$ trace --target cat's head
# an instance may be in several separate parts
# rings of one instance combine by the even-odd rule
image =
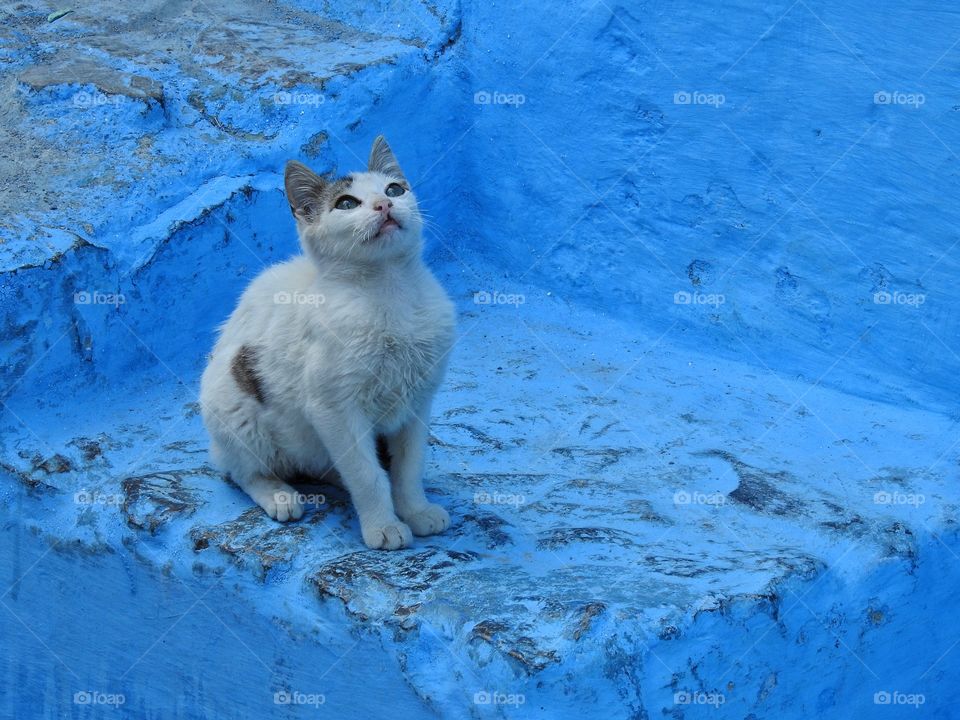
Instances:
[[[316,260],[341,259],[363,262],[376,262],[420,253],[422,221],[415,196],[384,136],[378,136],[372,146],[367,171],[354,173],[338,179],[323,178],[298,161],[288,161],[285,171],[285,189],[291,210],[297,222],[298,232],[304,251]]]

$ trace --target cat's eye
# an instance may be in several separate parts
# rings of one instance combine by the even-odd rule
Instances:
[[[405,193],[405,188],[401,185],[397,183],[391,183],[386,187],[385,194],[389,197],[397,197]]]
[[[337,199],[334,205],[335,209],[344,210],[354,209],[361,204],[357,198],[348,195],[344,195]]]

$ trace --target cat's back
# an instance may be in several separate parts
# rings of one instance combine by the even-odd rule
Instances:
[[[238,305],[238,310],[252,310],[274,306],[302,304],[307,302],[304,296],[311,290],[317,275],[316,269],[311,261],[302,255],[267,268],[254,279],[244,292]]]
[[[306,257],[300,256],[267,268],[256,277],[243,292],[236,308],[222,328],[221,341],[232,336],[243,335],[259,337],[290,309],[310,301],[312,289],[317,273],[313,265]]]

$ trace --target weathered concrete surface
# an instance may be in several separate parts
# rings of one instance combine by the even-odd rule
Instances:
[[[371,655],[396,671],[423,706],[443,716],[490,710],[472,701],[478,691],[525,697],[524,707],[498,709],[533,716],[542,705],[565,717],[597,705],[615,718],[676,709],[674,693],[723,693],[725,716],[762,712],[786,715],[812,692],[784,660],[797,641],[797,662],[828,663],[844,670],[815,686],[836,696],[824,708],[872,708],[873,693],[886,690],[926,692],[929,704],[955,700],[947,683],[957,663],[948,657],[925,678],[892,676],[880,650],[899,635],[913,647],[917,677],[950,647],[948,633],[929,638],[906,600],[922,581],[930,593],[948,592],[956,576],[952,557],[942,557],[940,541],[956,547],[955,450],[940,458],[953,426],[933,413],[892,408],[787,380],[735,363],[670,348],[617,324],[569,308],[542,293],[519,308],[484,306],[462,313],[462,342],[436,411],[428,476],[432,496],[452,511],[453,528],[400,553],[368,553],[341,492],[330,486],[304,486],[304,493],[325,496],[299,523],[281,526],[264,517],[241,492],[218,479],[206,466],[203,434],[189,387],[154,383],[52,411],[64,435],[6,434],[19,476],[6,475],[5,499],[18,516],[7,523],[8,563],[14,539],[76,547],[78,570],[116,552],[188,583],[216,577],[247,610],[223,621],[243,639],[253,616],[274,618],[274,639],[236,657],[238,674],[258,657],[271,672],[243,690],[242,703],[270,707],[275,690],[324,693],[329,711],[360,717],[384,701],[378,696],[339,706]],[[104,651],[118,667],[131,664],[178,615],[153,621],[122,647],[105,640],[125,623],[108,604],[100,609]],[[348,643],[335,672],[298,673],[292,686],[281,683],[286,644],[309,657],[309,646]],[[68,437],[84,416],[144,418],[148,407],[152,422],[99,422],[99,439]],[[137,689],[114,671],[99,675],[93,687],[137,697]],[[194,638],[172,633],[142,661],[146,666]],[[29,622],[37,596],[27,590],[11,609]],[[118,594],[130,592],[125,575],[100,571]],[[210,697],[185,691],[184,717]],[[226,694],[215,703],[240,717],[239,699]],[[27,577],[21,585],[39,592],[44,581]],[[763,690],[773,672],[779,691]],[[21,635],[8,615],[6,630]],[[57,687],[73,687],[67,674]]]
[[[129,247],[130,230],[193,194],[209,180],[277,167],[291,154],[317,155],[323,148],[322,126],[332,118],[345,87],[363,68],[396,63],[406,56],[420,56],[448,40],[442,13],[417,26],[418,35],[392,38],[388,31],[372,33],[288,4],[251,1],[205,0],[201,2],[102,2],[80,7],[49,23],[50,3],[26,2],[4,11],[0,41],[4,50],[2,138],[4,186],[0,193],[4,236],[2,268],[45,261],[78,238],[117,250],[119,256],[142,254],[147,248]]]
[[[803,234],[806,244],[770,247],[760,235],[786,209],[784,196],[760,204],[754,165],[734,166],[707,129],[715,116],[674,114],[724,109],[671,104],[675,83],[664,63],[691,74],[703,53],[775,59],[823,8],[803,5],[754,49],[753,25],[711,48],[690,39],[707,18],[587,4],[528,19],[527,38],[516,41],[496,5],[372,5],[365,11],[291,4],[206,3],[137,7],[102,2],[47,23],[54,6],[25,3],[9,11],[2,30],[5,86],[3,225],[0,539],[0,710],[16,717],[110,717],[112,706],[85,704],[75,693],[123,694],[126,713],[145,718],[368,716],[388,710],[401,717],[915,717],[919,694],[923,717],[953,717],[958,698],[954,592],[957,578],[957,424],[942,395],[951,361],[918,376],[897,353],[918,350],[910,335],[878,334],[874,314],[898,331],[921,322],[942,339],[953,323],[938,289],[926,305],[874,306],[843,283],[861,270],[828,254],[819,272],[777,271],[773,290],[760,281],[767,271],[718,228],[743,219],[734,197],[752,196],[747,244],[806,263],[826,246],[827,231]],[[288,156],[303,156],[321,169],[357,167],[371,137],[382,130],[389,135],[432,218],[429,256],[460,307],[460,339],[435,410],[428,475],[430,494],[452,512],[451,530],[396,554],[367,553],[342,491],[305,484],[315,501],[301,522],[277,526],[210,468],[196,404],[197,381],[216,326],[257,271],[297,249],[277,173]],[[604,190],[623,173],[623,132],[649,148],[657,165],[632,179],[614,207],[661,208],[649,223],[632,210],[618,222],[564,165]],[[473,102],[482,90],[527,94],[522,107]],[[676,291],[727,294],[725,303],[674,305]],[[587,209],[592,213],[568,243],[556,224]],[[740,87],[762,87],[763,62],[743,68]],[[936,222],[922,255],[948,250]],[[827,32],[807,42],[835,61]],[[685,42],[693,59],[655,58]],[[670,273],[644,253],[654,237]],[[828,294],[829,323],[809,318]],[[814,75],[793,80],[798,92],[819,86]],[[917,205],[918,185],[893,178]],[[729,271],[742,290],[715,283]],[[775,139],[769,124],[746,125]],[[830,105],[828,88],[810,102]]]

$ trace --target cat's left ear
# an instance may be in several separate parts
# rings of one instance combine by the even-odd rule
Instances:
[[[326,181],[300,162],[290,160],[285,167],[285,189],[290,208],[295,218],[303,220],[309,220],[320,210],[322,195],[325,187]]]
[[[391,149],[383,135],[380,135],[374,140],[368,162],[368,170],[372,172],[378,172],[393,177],[404,180],[406,179]]]

